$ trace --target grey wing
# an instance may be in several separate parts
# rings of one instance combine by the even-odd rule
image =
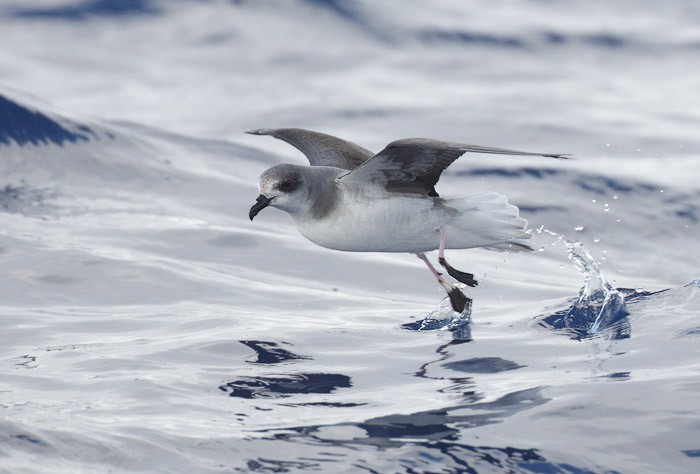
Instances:
[[[391,143],[383,150],[356,169],[344,175],[340,179],[348,184],[357,183],[371,183],[383,187],[390,192],[424,194],[436,196],[434,187],[443,171],[453,162],[463,154],[469,152],[511,155],[542,156],[560,159],[565,159],[566,155],[523,152],[514,150],[486,147],[475,145],[463,144],[427,139],[403,139]]]
[[[281,128],[279,129],[262,129],[247,131],[246,133],[258,135],[269,135],[286,142],[298,149],[307,157],[312,166],[330,166],[350,170],[357,168],[375,154],[374,153],[354,143],[326,134],[298,128]]]

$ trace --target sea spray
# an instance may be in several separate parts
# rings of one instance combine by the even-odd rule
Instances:
[[[584,283],[579,292],[578,298],[570,308],[556,313],[544,319],[543,323],[551,328],[573,331],[577,338],[589,337],[615,325],[629,315],[625,305],[624,295],[607,282],[601,272],[598,265],[584,245],[578,241],[573,242],[564,239],[563,235],[540,228],[537,232],[544,232],[558,238],[550,245],[555,245],[562,241],[565,245],[568,257],[584,278]],[[448,298],[444,298],[439,305],[422,320],[404,325],[404,328],[418,331],[439,330],[452,332],[455,339],[471,340],[471,329],[472,299],[461,313],[454,312]],[[628,337],[628,331],[623,330],[613,338]]]
[[[569,259],[584,277],[584,284],[579,293],[579,297],[572,307],[568,310],[564,317],[564,327],[584,330],[590,335],[596,334],[599,330],[605,329],[629,314],[625,306],[624,296],[607,282],[600,271],[598,265],[581,242],[575,242],[565,241]]]
[[[461,313],[457,313],[453,308],[448,297],[445,297],[438,306],[421,320],[416,322],[402,325],[405,329],[421,331],[438,330],[451,332],[454,340],[467,341],[471,341],[471,329],[472,299],[468,297],[468,302]],[[461,291],[465,285],[457,284]]]

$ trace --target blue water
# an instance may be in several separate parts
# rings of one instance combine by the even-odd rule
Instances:
[[[239,1],[6,1],[0,3],[0,356],[0,472],[235,472],[520,473],[697,472],[700,467],[700,273],[699,107],[695,104],[700,58],[697,29],[700,7],[684,1],[608,3],[519,1],[495,7],[491,2]],[[269,209],[251,223],[246,215],[257,194],[257,175],[277,162],[304,163],[298,151],[269,137],[244,135],[244,129],[300,126],[338,135],[376,151],[397,138],[426,137],[551,153],[571,153],[575,161],[476,155],[462,157],[445,172],[437,189],[444,197],[488,190],[505,193],[530,222],[537,252],[525,256],[477,250],[448,252],[454,267],[474,273],[480,286],[463,290],[474,303],[461,315],[454,314],[442,290],[414,255],[334,253],[304,240],[285,214]]]

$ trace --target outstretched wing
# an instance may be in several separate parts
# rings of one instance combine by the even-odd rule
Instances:
[[[371,183],[383,187],[390,192],[425,194],[435,196],[434,187],[443,171],[453,162],[463,154],[469,152],[510,155],[542,156],[560,159],[566,159],[565,155],[555,154],[533,153],[474,145],[454,143],[428,139],[405,139],[391,142],[386,148],[357,168],[339,178],[344,182],[349,184],[353,183],[364,184]]]
[[[286,142],[298,149],[306,156],[312,166],[330,166],[350,170],[355,169],[375,154],[370,151],[351,142],[329,135],[304,129],[292,128],[282,128],[280,129],[262,129],[247,131],[246,133],[258,135],[269,135]]]

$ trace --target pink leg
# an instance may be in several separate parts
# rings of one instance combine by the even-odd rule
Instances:
[[[445,231],[443,227],[440,227],[439,230],[440,234],[439,249],[439,259],[440,261],[444,261],[444,249],[445,245],[446,235]]]
[[[435,277],[440,284],[444,287],[444,285],[449,283],[444,280],[441,273],[436,270],[427,257],[424,253],[417,253],[416,256],[422,260],[428,267],[431,272]]]
[[[469,286],[474,287],[478,285],[478,283],[474,278],[473,274],[460,271],[449,265],[444,256],[444,251],[446,238],[446,234],[444,228],[440,226],[439,230],[440,234],[439,249],[439,255],[438,262],[447,270],[448,274],[457,280]]]
[[[442,276],[430,262],[424,253],[417,253],[416,256],[425,262],[431,272],[435,277],[440,285],[444,288],[447,293],[453,308],[456,312],[461,313],[470,301],[460,290],[450,283],[442,278]]]

